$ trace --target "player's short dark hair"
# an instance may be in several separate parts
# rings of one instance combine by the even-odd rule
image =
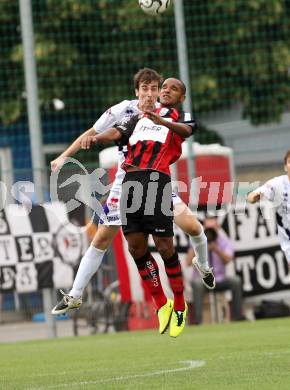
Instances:
[[[288,164],[287,163],[287,161],[290,156],[290,148],[286,153],[284,157],[284,165]]]
[[[149,68],[144,67],[146,68],[141,69],[135,74],[134,79],[134,85],[135,89],[139,89],[140,84],[143,83],[150,83],[154,81],[157,81],[160,89],[163,78],[157,71]]]

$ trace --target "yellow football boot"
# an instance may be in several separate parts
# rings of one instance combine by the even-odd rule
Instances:
[[[158,317],[159,321],[159,333],[162,334],[166,331],[169,325],[173,309],[173,301],[169,299],[168,298],[166,304],[161,307],[157,312]]]
[[[170,337],[174,337],[175,338],[179,336],[182,332],[184,330],[188,308],[187,304],[185,302],[185,310],[183,311],[173,311],[172,314],[170,324],[170,334],[169,332]]]

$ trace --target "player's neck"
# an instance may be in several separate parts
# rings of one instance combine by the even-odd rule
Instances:
[[[167,108],[170,109],[175,109],[179,111],[180,110],[182,110],[182,105],[180,103],[174,104],[176,105],[170,104],[172,105],[168,104],[164,104],[160,103],[161,107]]]
[[[169,109],[176,109],[179,107],[176,105],[167,105],[161,104],[161,107]]]

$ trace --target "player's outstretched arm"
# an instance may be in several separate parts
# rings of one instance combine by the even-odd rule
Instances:
[[[192,127],[186,124],[182,123],[172,122],[169,126],[168,122],[167,124],[164,124],[172,130],[179,135],[184,138],[190,137],[193,133]]]
[[[80,135],[68,148],[64,150],[64,152],[50,163],[51,167],[51,171],[54,172],[58,170],[65,162],[67,158],[68,157],[72,156],[76,153],[81,149],[81,143],[83,139],[89,136],[91,136],[95,134],[95,130],[92,128],[90,128]]]
[[[89,136],[83,138],[81,142],[81,148],[84,149],[90,149],[91,146],[97,143],[108,143],[113,141],[117,141],[121,138],[121,134],[117,129],[113,127],[114,128],[110,128],[99,134],[93,135],[94,136],[88,135]]]
[[[159,125],[165,126],[169,128],[176,133],[182,137],[186,138],[191,136],[192,134],[192,127],[184,123],[172,122],[170,122],[162,118],[161,116],[154,112],[149,111],[145,111],[146,116],[150,119],[156,124],[161,124]]]
[[[247,196],[247,201],[252,204],[253,204],[259,201],[261,197],[261,192],[257,192],[253,191],[254,192],[250,192]]]

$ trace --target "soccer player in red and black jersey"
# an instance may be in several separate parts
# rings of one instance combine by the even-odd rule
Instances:
[[[156,247],[164,262],[166,271],[174,297],[174,302],[166,298],[161,287],[150,289],[155,301],[159,299],[160,310],[158,311],[161,333],[163,333],[170,323],[170,336],[177,337],[184,329],[187,307],[184,298],[184,289],[181,266],[173,244],[173,219],[171,195],[172,193],[170,173],[169,167],[180,157],[182,142],[193,133],[193,122],[188,118],[189,114],[184,114],[178,111],[178,106],[184,101],[186,89],[184,85],[179,79],[169,78],[162,85],[160,96],[161,107],[155,110],[148,111],[141,117],[133,117],[127,124],[115,127],[121,134],[121,142],[128,144],[128,154],[124,163],[126,174],[123,182],[121,204],[123,232],[128,242],[129,250],[137,265],[139,272],[146,263],[151,261],[151,255],[148,249],[148,235],[152,234]]]
[[[147,111],[139,116],[132,117],[125,125],[107,129],[104,140],[114,140],[128,145],[128,154],[124,166],[126,172],[121,209],[124,221],[123,231],[128,241],[130,252],[136,263],[140,274],[158,309],[159,327],[159,332],[164,333],[170,323],[170,336],[177,337],[184,328],[187,309],[183,294],[184,289],[181,268],[178,257],[173,246],[173,230],[172,195],[169,165],[175,162],[181,154],[181,145],[185,138],[192,134],[193,124],[190,120],[189,115],[179,112],[177,108],[184,100],[186,90],[184,84],[178,79],[172,78],[165,80],[161,88],[160,99],[161,107],[155,110],[155,102],[152,98],[152,105],[148,104]],[[165,296],[159,277],[158,267],[148,248],[148,234],[153,236],[156,246],[164,261],[165,267],[174,296],[174,302]],[[97,141],[103,141],[100,134]]]

